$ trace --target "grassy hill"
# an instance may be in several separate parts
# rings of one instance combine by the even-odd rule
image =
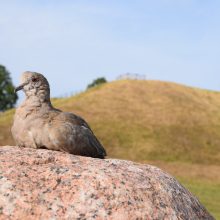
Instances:
[[[200,163],[205,164],[220,164],[220,93],[191,88],[177,84],[157,81],[145,81],[130,80],[126,81],[118,81],[100,86],[89,90],[74,97],[53,100],[54,106],[63,110],[73,112],[82,116],[87,120],[99,138],[107,149],[108,155],[112,157],[129,159],[137,161],[152,160],[175,161],[183,161]],[[9,128],[14,111],[12,110],[0,116],[0,145],[9,144],[13,144],[9,132]]]
[[[220,93],[201,90],[170,83],[155,81],[139,81],[118,81],[101,86],[90,90],[75,97],[55,101],[54,105],[67,111],[73,111],[78,114],[83,116],[91,125],[97,135],[103,143],[107,150],[110,157],[129,159],[137,161],[150,160],[181,161],[212,164],[220,164]]]
[[[220,213],[217,211],[220,204],[220,116],[220,93],[216,92],[187,87],[179,84],[157,81],[122,80],[109,83],[93,88],[73,97],[53,100],[54,106],[63,110],[73,112],[80,115],[86,119],[107,150],[109,157],[127,159],[155,164],[167,170],[178,178],[189,188],[196,193],[205,205],[220,219]],[[10,110],[0,116],[0,145],[13,144],[10,132],[10,128],[14,111]]]

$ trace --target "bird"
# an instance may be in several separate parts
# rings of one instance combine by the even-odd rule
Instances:
[[[91,129],[87,122],[81,117],[72,113],[62,111],[53,107],[50,98],[50,87],[48,81],[44,75],[36,72],[26,71],[21,76],[21,84],[17,87],[15,87],[15,93],[22,89],[25,94],[25,99],[21,105],[16,110],[14,117],[13,124],[11,128],[11,132],[17,146],[38,149],[46,149],[66,152],[71,154],[89,157],[104,159],[106,155],[106,151]]]

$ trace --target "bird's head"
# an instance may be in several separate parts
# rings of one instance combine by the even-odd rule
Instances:
[[[35,96],[36,97],[43,98],[43,95],[45,98],[49,98],[50,94],[50,89],[49,84],[47,80],[42,74],[34,72],[27,71],[23,73],[21,77],[21,84],[17,87],[15,88],[15,92],[22,90],[24,91],[26,96],[29,97]]]

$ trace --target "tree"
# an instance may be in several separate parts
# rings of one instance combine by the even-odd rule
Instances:
[[[4,66],[0,65],[0,111],[3,111],[12,108],[16,102],[16,101],[18,97],[16,93],[14,93],[14,87],[12,83],[12,81],[10,77],[10,73],[8,72]]]
[[[98,78],[94,80],[93,81],[92,83],[87,86],[87,90],[88,89],[93,87],[107,82],[107,80],[103,77],[99,77],[101,78]]]

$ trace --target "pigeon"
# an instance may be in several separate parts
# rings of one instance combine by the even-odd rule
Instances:
[[[104,159],[106,155],[106,151],[94,134],[87,122],[79,116],[72,113],[62,111],[53,107],[50,100],[50,87],[48,81],[41,73],[26,71],[21,75],[21,84],[15,88],[15,92],[22,90],[24,91],[26,97],[24,101],[16,110],[13,123],[11,130],[12,134],[17,146],[39,149],[46,149],[67,152],[71,154],[96,158]]]

